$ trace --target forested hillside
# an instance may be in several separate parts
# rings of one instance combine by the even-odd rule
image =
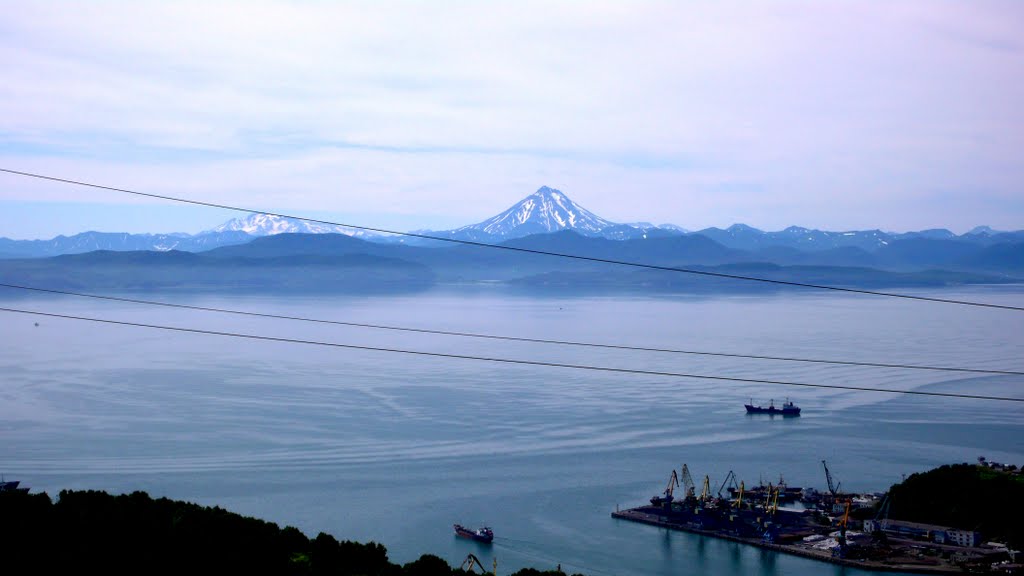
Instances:
[[[443,576],[465,573],[460,569],[454,569],[441,558],[428,554],[403,566],[389,561],[386,548],[382,544],[339,541],[324,532],[311,539],[294,527],[279,528],[276,524],[219,509],[164,498],[154,499],[142,491],[126,495],[112,495],[99,491],[62,491],[55,503],[46,493],[32,494],[0,491],[0,516],[4,524],[4,536],[0,541],[0,563],[6,567],[20,566],[19,574],[217,574]],[[528,569],[515,573],[521,576],[557,576],[563,573]]]

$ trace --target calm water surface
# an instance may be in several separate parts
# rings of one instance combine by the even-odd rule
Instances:
[[[64,488],[134,491],[223,507],[316,534],[322,530],[341,538],[384,543],[392,560],[404,563],[431,552],[457,566],[471,552],[507,573],[526,566],[620,575],[717,574],[860,574],[864,573],[711,539],[613,520],[610,511],[638,505],[662,490],[672,469],[687,463],[698,484],[706,473],[716,488],[730,469],[749,484],[784,477],[790,485],[824,487],[823,458],[846,490],[881,491],[907,474],[979,457],[1024,465],[1024,404],[572,370],[239,339],[12,314],[0,315],[0,434],[0,474],[52,494]],[[151,295],[147,298],[334,320],[652,347],[1024,371],[1024,313],[854,296],[764,296],[705,298],[538,298],[494,291],[440,291],[417,296],[378,298],[211,298]],[[112,319],[375,347],[779,381],[1024,396],[1024,378],[776,362],[503,342],[241,317],[71,299],[23,299],[0,293],[4,306]],[[748,417],[741,404],[789,398],[805,409],[801,418]],[[981,289],[935,294],[1021,306],[1021,289]],[[492,525],[498,537],[491,548],[453,538],[453,523]]]

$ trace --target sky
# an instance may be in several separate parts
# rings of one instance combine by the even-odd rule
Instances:
[[[948,228],[959,234],[984,223],[1002,231],[1024,229],[1024,2],[876,1],[613,2],[595,1],[140,2],[0,1],[0,167],[151,193],[395,230],[446,229],[483,221],[547,184],[609,221],[672,223],[692,230],[741,222],[769,231],[796,225],[827,230]],[[0,173],[0,238],[44,238],[89,230],[197,233],[240,215]]]

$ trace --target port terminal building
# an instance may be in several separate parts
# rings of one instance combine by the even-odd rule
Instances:
[[[938,544],[955,545],[965,547],[975,547],[980,545],[982,540],[980,532],[935,525],[895,520],[865,520],[863,528],[864,532],[869,534],[879,530],[888,536],[930,541]]]

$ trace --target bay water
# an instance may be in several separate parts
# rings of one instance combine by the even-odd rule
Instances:
[[[0,314],[0,474],[52,495],[63,489],[135,490],[224,508],[304,531],[385,544],[393,561],[404,563],[430,552],[457,566],[471,552],[504,575],[527,566],[599,575],[737,574],[857,574],[861,572],[732,543],[611,519],[612,510],[642,505],[664,489],[672,470],[687,464],[698,485],[706,474],[715,491],[730,470],[749,485],[784,478],[788,485],[824,487],[823,459],[846,491],[881,492],[904,476],[943,464],[989,460],[1024,465],[1024,403],[610,372],[402,353],[415,352],[810,384],[1024,397],[1024,377],[787,362],[491,340],[241,316],[66,297],[28,298],[6,291],[0,295],[3,307],[101,319],[345,345],[299,344],[9,313]],[[1024,371],[1024,313],[857,295],[797,293],[721,297],[643,296],[580,297],[523,295],[498,288],[475,287],[389,297],[203,296],[148,294],[147,299],[335,321],[680,350]],[[983,287],[926,294],[1018,306],[1024,303],[1024,287]],[[804,409],[799,419],[747,416],[742,405],[789,399]],[[497,537],[490,547],[453,537],[452,523],[492,526]]]

